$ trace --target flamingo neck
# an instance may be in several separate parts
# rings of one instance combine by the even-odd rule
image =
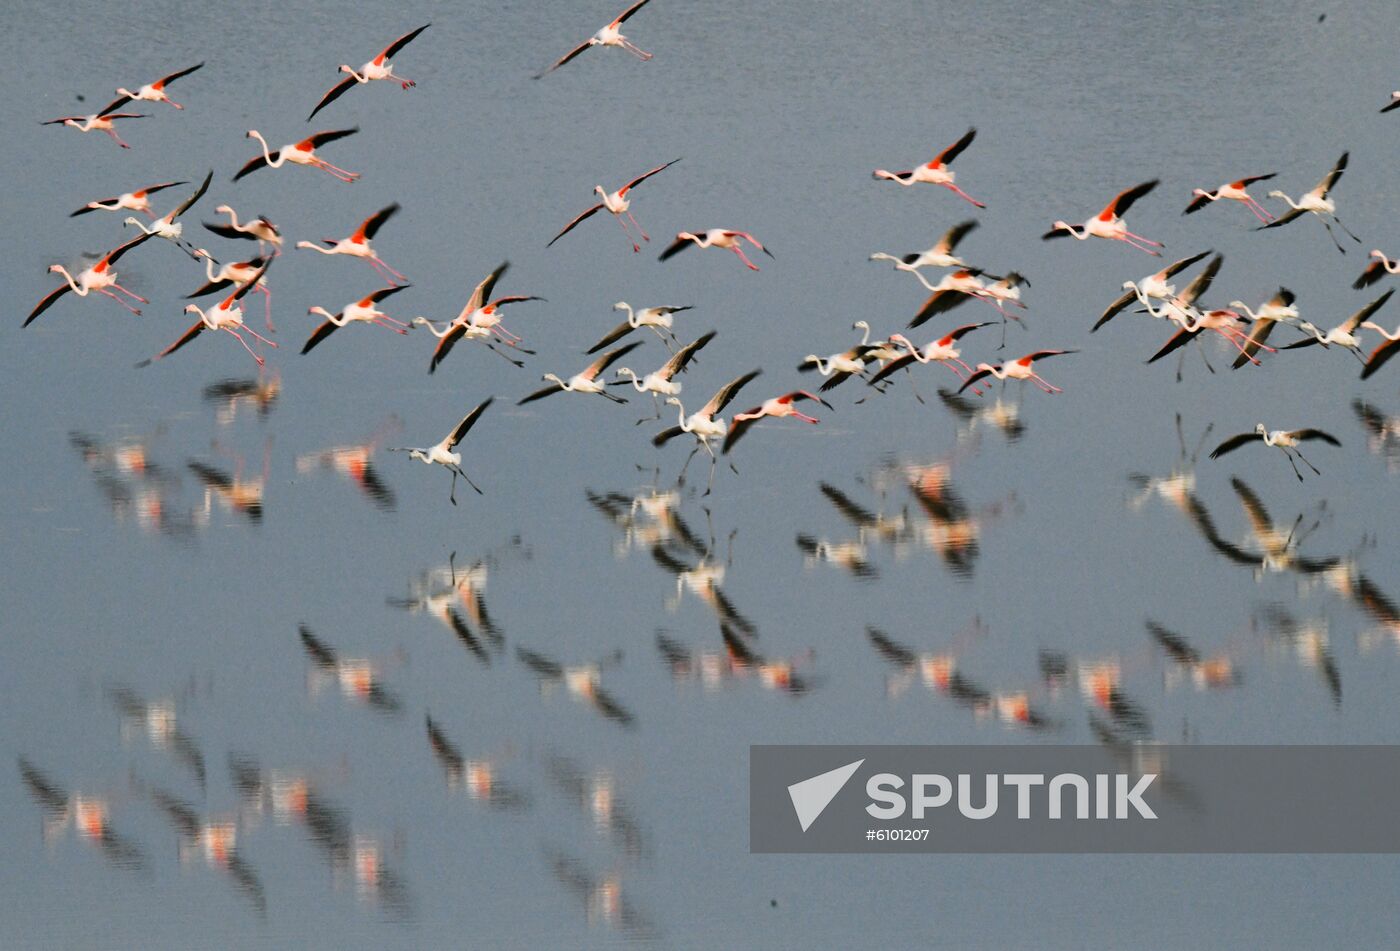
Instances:
[[[214,270],[214,263],[211,257],[205,255],[206,270],[207,280],[213,282],[216,278],[216,274]]]
[[[86,296],[87,290],[81,286],[63,266],[57,265],[55,268],[56,272],[61,274],[70,287],[72,291],[81,296]]]
[[[257,139],[261,146],[266,163],[271,168],[278,168],[286,161],[286,157],[279,154],[278,158],[274,161],[272,155],[264,138],[255,130],[250,130],[249,136]],[[238,227],[237,223],[235,218],[234,227]]]
[[[621,308],[626,310],[627,314],[627,322],[631,328],[635,329],[640,326],[640,320],[636,317],[633,309],[631,305],[622,301]]]
[[[683,431],[688,433],[693,430],[688,424],[687,416],[683,406],[678,399],[674,404],[678,406],[679,428]]]
[[[1276,196],[1290,206],[1291,209],[1297,210],[1302,207],[1298,204],[1294,203],[1294,201],[1285,194],[1279,191]]]

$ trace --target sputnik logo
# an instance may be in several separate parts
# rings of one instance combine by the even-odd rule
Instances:
[[[807,831],[865,760],[862,759],[788,786],[789,795],[803,832]]]

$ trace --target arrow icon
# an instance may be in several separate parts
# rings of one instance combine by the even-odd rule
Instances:
[[[791,785],[787,788],[803,833],[813,824],[865,760],[861,759]]]

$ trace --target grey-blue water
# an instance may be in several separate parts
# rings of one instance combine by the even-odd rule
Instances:
[[[1400,375],[1390,366],[1364,384],[1345,350],[1284,352],[1234,372],[1218,336],[1183,362],[1143,363],[1169,334],[1130,313],[1087,333],[1122,283],[1160,265],[1120,243],[1038,240],[1054,219],[1084,221],[1123,187],[1160,177],[1127,221],[1176,257],[1212,248],[1226,257],[1207,303],[1261,302],[1286,284],[1304,316],[1331,327],[1379,292],[1350,290],[1372,247],[1396,253],[1398,115],[1377,113],[1396,85],[1394,3],[922,4],[652,2],[624,30],[653,60],[595,48],[539,82],[529,78],[617,14],[610,4],[49,4],[22,0],[0,9],[7,63],[3,292],[5,605],[0,670],[0,946],[65,948],[587,946],[1361,947],[1392,943],[1398,926],[1393,857],[784,857],[747,854],[747,756],[751,742],[1098,742],[1098,736],[1233,743],[1395,743],[1399,737],[1397,442],[1370,437],[1358,411],[1400,415]],[[967,216],[981,223],[958,250],[975,265],[1027,274],[1025,329],[988,327],[963,339],[971,363],[1052,347],[1080,350],[1037,367],[1062,395],[1009,383],[959,408],[1002,412],[961,416],[935,394],[956,378],[932,365],[879,396],[855,381],[834,390],[819,422],[767,421],[745,436],[705,499],[706,455],[675,485],[689,437],[655,450],[644,395],[623,406],[576,394],[515,407],[545,372],[577,373],[585,350],[617,321],[613,303],[694,305],[675,319],[681,339],[719,331],[682,382],[688,410],[741,371],[764,368],[729,410],[817,381],[794,370],[802,355],[846,349],[861,318],[881,336],[902,328],[927,295],[912,276],[866,260],[873,251],[919,251]],[[268,275],[279,344],[263,373],[228,334],[204,334],[170,358],[133,370],[190,326],[182,297],[204,280],[203,268],[158,238],[122,259],[121,282],[152,301],[136,319],[102,296],[67,296],[25,330],[19,324],[68,267],[124,241],[123,213],[65,217],[84,202],[215,169],[214,186],[185,219],[185,234],[227,261],[252,251],[201,229],[221,202],[277,222],[288,241]],[[383,304],[396,319],[453,317],[482,276],[509,259],[498,293],[547,297],[507,310],[506,325],[536,352],[521,370],[468,341],[428,376],[433,338],[356,324],[299,357],[316,304],[334,311],[383,284],[366,263],[293,249],[295,240],[341,237],[393,200],[403,205],[374,243],[413,285]],[[1192,189],[1269,171],[1291,196],[1309,189],[1346,149],[1351,165],[1334,193],[1342,220],[1364,240],[1340,256],[1313,217],[1262,234],[1234,202],[1182,217]],[[39,121],[101,109],[112,91],[205,60],[200,70],[118,128],[134,148]],[[316,129],[361,128],[323,153],[360,182],[290,166],[229,180],[257,152],[249,128],[280,146]],[[1262,420],[1272,428],[1323,427],[1344,444],[1304,449],[1323,474],[1298,482],[1280,452],[1252,446],[1210,462],[1209,448]],[[683,160],[634,191],[633,214],[654,240],[634,255],[607,214],[544,246],[594,195],[676,156]],[[403,31],[433,25],[394,59],[416,89],[371,82],[303,121],[345,62],[358,66]],[[461,448],[479,495],[387,448],[434,443],[474,404],[498,396]],[[871,181],[872,168],[911,168],[976,125],[979,135],[954,168],[982,212],[943,189]],[[672,235],[715,227],[749,230],[774,252],[755,274],[718,249],[656,261]],[[1209,663],[1179,664],[1147,634],[1148,619],[1179,633]],[[972,301],[912,334],[919,343],[995,311]],[[370,445],[372,479],[354,458],[322,464],[318,452]],[[659,367],[666,350],[645,330],[632,368]],[[876,650],[868,625],[921,658]],[[971,698],[945,689],[950,668],[978,687]],[[1139,478],[1195,473],[1162,493]],[[189,193],[184,185],[156,196],[162,213]],[[1277,531],[1250,523],[1251,496]]]

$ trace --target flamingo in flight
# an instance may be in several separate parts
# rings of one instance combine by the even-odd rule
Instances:
[[[818,424],[820,419],[802,413],[797,409],[796,404],[805,400],[815,401],[832,410],[831,405],[819,396],[804,390],[797,390],[766,400],[759,406],[743,412],[734,414],[722,445],[722,453],[727,455],[753,424],[765,417],[777,418],[794,417],[811,424]]]
[[[885,342],[868,343],[869,328],[867,323],[862,342],[844,351],[823,357],[816,354],[807,354],[797,368],[799,372],[816,371],[826,379],[820,389],[825,393],[850,377],[863,375],[867,365],[874,360],[872,351],[880,349]]]
[[[261,281],[270,265],[265,262],[252,279],[238,287],[218,304],[206,311],[193,303],[186,305],[185,312],[197,314],[199,318],[183,335],[163,351],[137,364],[138,369],[144,367],[177,351],[194,339],[204,330],[228,332],[239,341],[260,366],[264,365],[265,359],[253,350],[241,333],[247,332],[260,341],[274,348],[278,345],[244,325],[241,299]]]
[[[692,309],[693,305],[675,306],[657,306],[634,310],[630,304],[620,301],[613,306],[613,310],[626,310],[627,319],[611,330],[597,343],[587,350],[586,354],[592,354],[615,342],[635,329],[643,327],[650,327],[670,350],[673,343],[678,344],[678,340],[672,330],[674,314]]]
[[[551,384],[520,399],[516,405],[523,405],[560,392],[576,392],[600,395],[616,403],[627,403],[626,399],[609,394],[605,389],[606,385],[597,378],[613,363],[627,353],[642,345],[642,340],[634,342],[606,352],[580,372],[565,380],[552,373],[546,374],[541,378]]]
[[[644,62],[651,59],[654,54],[643,51],[630,42],[621,32],[620,26],[650,1],[639,0],[616,18],[552,65],[538,74],[533,78],[540,79],[569,62],[586,50],[594,46],[610,46],[622,48],[632,53]]]
[[[338,71],[348,75],[329,90],[307,117],[309,122],[319,111],[342,95],[356,84],[365,84],[375,80],[392,80],[400,83],[402,89],[406,90],[416,85],[415,81],[393,74],[393,64],[387,61],[432,24],[426,24],[396,39],[373,59],[364,64],[358,71],[346,64],[339,65]]]
[[[146,234],[160,237],[170,241],[193,257],[197,257],[192,250],[180,242],[183,231],[183,223],[177,220],[180,216],[197,202],[206,192],[212,180],[212,168],[201,184],[193,194],[169,213],[152,221],[150,228],[146,227],[137,217],[129,217],[124,220],[124,226],[133,225]]]
[[[406,277],[383,261],[373,249],[371,242],[380,227],[400,209],[399,203],[393,203],[365,219],[356,231],[349,236],[339,240],[329,238],[321,239],[326,248],[309,241],[298,241],[295,247],[313,250],[326,255],[346,255],[364,259],[391,284],[407,281]]]
[[[156,217],[151,208],[149,196],[162,190],[189,183],[182,180],[151,185],[132,192],[123,193],[118,196],[88,202],[80,208],[70,213],[69,217],[76,217],[98,210],[111,211],[130,210],[144,213],[153,218]]]
[[[469,412],[445,438],[433,446],[424,448],[396,447],[388,451],[409,451],[411,460],[420,460],[427,464],[442,464],[453,473],[452,486],[450,492],[450,500],[455,506],[455,485],[457,477],[461,476],[478,494],[483,494],[481,489],[473,482],[461,468],[461,454],[454,450],[493,401],[495,397],[490,397]]]
[[[640,393],[651,392],[656,416],[638,420],[636,425],[661,418],[660,408],[657,399],[658,394],[675,397],[682,391],[682,384],[674,379],[676,374],[684,371],[696,353],[710,342],[716,335],[716,331],[710,331],[680,349],[658,370],[640,377],[631,368],[621,367],[615,371],[617,378],[611,385],[626,385],[630,383]],[[630,381],[622,378],[630,376]]]
[[[1382,114],[1400,108],[1400,90],[1392,92],[1390,102],[1379,110]]]
[[[1047,393],[1059,393],[1063,390],[1050,384],[1033,371],[1034,362],[1058,355],[1076,353],[1078,350],[1044,350],[1028,354],[1016,360],[994,365],[980,362],[975,370],[963,383],[957,392],[960,393],[988,376],[1004,381],[1008,379],[1030,380]]]
[[[374,306],[393,294],[405,289],[410,285],[395,285],[379,289],[347,306],[339,313],[333,315],[320,306],[309,307],[308,313],[324,316],[326,320],[314,330],[300,352],[304,355],[308,353],[337,329],[353,322],[373,322],[389,328],[398,334],[407,334],[409,325],[388,316]]]
[[[1350,350],[1359,360],[1365,361],[1357,332],[1361,327],[1376,326],[1369,320],[1389,299],[1395,293],[1393,288],[1354,313],[1344,321],[1336,326],[1325,331],[1306,320],[1299,321],[1298,328],[1311,335],[1305,339],[1289,345],[1282,349],[1296,349],[1319,344],[1325,348],[1335,344]]]
[[[889,343],[903,345],[909,352],[886,365],[868,381],[868,385],[876,386],[900,370],[910,367],[916,362],[923,364],[938,362],[947,366],[961,378],[974,372],[970,366],[960,359],[960,351],[957,346],[958,341],[967,334],[982,327],[988,326],[991,322],[981,322],[964,325],[953,330],[943,337],[933,341],[921,349],[902,334],[891,334]]]
[[[360,177],[359,173],[352,173],[331,164],[315,154],[317,147],[355,134],[360,130],[356,127],[352,129],[320,131],[298,142],[286,145],[270,153],[266,141],[257,130],[249,130],[245,137],[258,139],[264,154],[247,162],[232,179],[236,181],[260,168],[279,168],[286,162],[320,168],[343,182],[352,183]]]
[[[920,183],[928,183],[945,187],[978,208],[986,208],[985,204],[971,197],[955,184],[955,174],[948,166],[969,146],[976,136],[976,128],[971,128],[956,142],[943,150],[930,161],[912,170],[893,172],[878,168],[871,174],[875,180],[891,180],[905,187]]]
[[[1316,474],[1321,474],[1301,453],[1298,448],[1300,442],[1316,440],[1340,447],[1340,441],[1327,432],[1313,428],[1290,431],[1269,431],[1261,421],[1252,432],[1237,434],[1225,440],[1211,452],[1210,458],[1215,459],[1252,442],[1262,441],[1266,446],[1280,448],[1288,459],[1299,481],[1304,480],[1294,461],[1294,456],[1301,460]]]
[[[431,374],[460,339],[481,339],[487,347],[518,367],[524,365],[498,349],[492,341],[493,337],[503,343],[531,356],[535,352],[518,346],[520,338],[501,327],[498,308],[518,302],[544,299],[536,296],[516,295],[488,300],[494,286],[509,267],[509,262],[504,262],[478,284],[461,312],[440,331],[425,317],[414,318],[413,324],[426,326],[439,340],[430,363]]]
[[[62,265],[56,264],[49,267],[49,272],[61,274],[66,282],[41,300],[22,324],[25,328],[63,295],[71,291],[81,297],[85,297],[92,292],[100,293],[115,300],[138,317],[142,313],[107,288],[112,288],[141,303],[150,302],[118,284],[112,266],[126,253],[150,238],[150,234],[143,234],[103,255],[96,263],[82,271],[74,278]]]
[[[703,447],[711,457],[710,473],[705,495],[709,494],[712,488],[717,459],[711,441],[725,436],[729,428],[729,423],[719,415],[743,387],[760,375],[761,371],[756,369],[735,378],[718,390],[702,408],[694,413],[687,415],[679,397],[668,397],[666,403],[677,407],[679,414],[679,425],[662,430],[653,439],[653,445],[661,447],[671,439],[688,432],[697,441],[681,471],[680,479],[683,480],[686,469],[697,452]]]
[[[1391,261],[1385,253],[1377,249],[1371,251],[1369,256],[1376,259],[1357,278],[1351,286],[1355,289],[1360,289],[1376,283],[1387,274],[1400,274],[1400,258]]]
[[[114,129],[113,122],[119,119],[148,117],[143,114],[118,112],[114,111],[131,99],[127,96],[120,96],[97,113],[86,116],[67,116],[45,121],[41,125],[59,124],[76,129],[81,132],[100,131],[105,132],[124,150],[132,147],[120,138]]]
[[[934,316],[949,311],[968,299],[975,298],[986,300],[1001,309],[999,304],[989,298],[986,293],[986,285],[980,280],[981,270],[973,268],[964,268],[945,275],[931,290],[932,292],[909,323],[907,329],[917,328]]]
[[[746,241],[763,253],[773,259],[771,252],[748,232],[722,229],[710,229],[699,235],[689,232],[680,232],[673,243],[661,253],[658,260],[665,261],[691,246],[702,248],[714,247],[733,251],[750,270],[759,271],[758,267],[750,261],[743,251],[740,241]]]
[[[1259,365],[1254,356],[1261,348],[1276,352],[1264,346],[1276,323],[1285,323],[1301,327],[1301,319],[1294,304],[1295,296],[1288,288],[1280,287],[1277,293],[1255,311],[1241,301],[1232,301],[1229,306],[1243,312],[1251,321],[1251,329],[1240,354],[1231,366],[1236,370],[1247,362]]]
[[[1392,333],[1376,323],[1368,321],[1362,325],[1376,331],[1385,339],[1367,358],[1360,377],[1364,381],[1378,370],[1400,350],[1400,327]]]
[[[184,106],[173,101],[168,95],[165,90],[167,86],[182,77],[201,69],[205,63],[201,62],[193,66],[167,75],[152,83],[140,86],[137,91],[133,92],[125,88],[119,88],[115,91],[118,96],[125,97],[117,101],[118,106],[128,101],[140,101],[165,102],[179,110],[183,110]]]
[[[906,254],[901,257],[882,252],[872,253],[868,259],[872,261],[880,260],[892,262],[896,270],[906,271],[914,275],[931,292],[936,289],[918,271],[924,267],[953,267],[964,269],[970,267],[953,253],[956,247],[968,233],[978,227],[978,221],[970,219],[955,225],[946,232],[934,246],[925,251]]]
[[[1261,206],[1247,191],[1247,187],[1253,183],[1273,179],[1277,173],[1271,173],[1262,175],[1250,176],[1222,185],[1213,192],[1198,188],[1193,190],[1194,200],[1183,210],[1183,215],[1191,214],[1218,200],[1231,200],[1238,201],[1245,205],[1262,223],[1266,224],[1274,220],[1274,216]]]
[[[1069,236],[1081,241],[1092,237],[1122,241],[1137,249],[1158,257],[1164,245],[1128,231],[1122,217],[1136,201],[1149,193],[1159,184],[1159,180],[1154,179],[1120,192],[1097,216],[1076,227],[1058,219],[1049,231],[1042,235],[1043,240]]]
[[[1282,191],[1269,191],[1268,196],[1288,203],[1290,210],[1272,222],[1260,226],[1254,230],[1284,226],[1307,213],[1315,214],[1321,221],[1340,253],[1345,253],[1345,249],[1332,231],[1331,223],[1334,223],[1356,242],[1361,242],[1335,215],[1335,204],[1328,196],[1346,170],[1349,159],[1349,152],[1344,152],[1332,169],[1312,190],[1300,196],[1296,203]]]
[[[1180,329],[1146,363],[1153,363],[1188,343],[1202,332],[1208,330],[1218,333],[1235,347],[1246,361],[1259,365],[1259,361],[1253,353],[1245,354],[1249,336],[1240,328],[1245,319],[1236,311],[1229,309],[1215,309],[1207,311],[1193,311],[1185,315]],[[1256,340],[1255,353],[1259,349],[1275,352],[1272,348]],[[1159,312],[1153,316],[1169,316]],[[1178,369],[1178,381],[1181,374]]]
[[[640,252],[640,247],[632,237],[623,216],[635,226],[643,241],[650,241],[649,237],[637,222],[630,212],[630,191],[644,181],[680,161],[678,158],[651,169],[610,194],[600,185],[595,186],[594,190],[602,200],[580,214],[566,225],[546,246],[551,246],[580,223],[601,210],[606,210],[614,216],[631,242],[634,252]]]
[[[216,262],[207,250],[198,247],[193,253],[194,257],[205,259],[207,282],[185,297],[186,300],[196,299],[224,289],[232,285],[240,285],[251,282],[255,284],[255,289],[265,296],[265,323],[270,332],[274,330],[270,310],[270,293],[264,277],[257,275],[270,258],[260,257],[241,262],[233,262],[221,265],[218,272],[213,271]]]
[[[274,256],[279,255],[283,240],[280,230],[264,215],[240,224],[235,210],[227,205],[220,205],[215,210],[217,214],[227,214],[231,221],[228,225],[206,222],[202,223],[205,229],[221,237],[238,240],[258,240],[260,253],[265,253],[267,244],[272,246]]]
[[[1136,282],[1126,281],[1122,286],[1124,293],[1109,305],[1091,329],[1091,333],[1096,331],[1140,297],[1169,301],[1176,297],[1175,288],[1169,281],[1174,276],[1209,255],[1211,251],[1207,250],[1194,255],[1181,259]]]

